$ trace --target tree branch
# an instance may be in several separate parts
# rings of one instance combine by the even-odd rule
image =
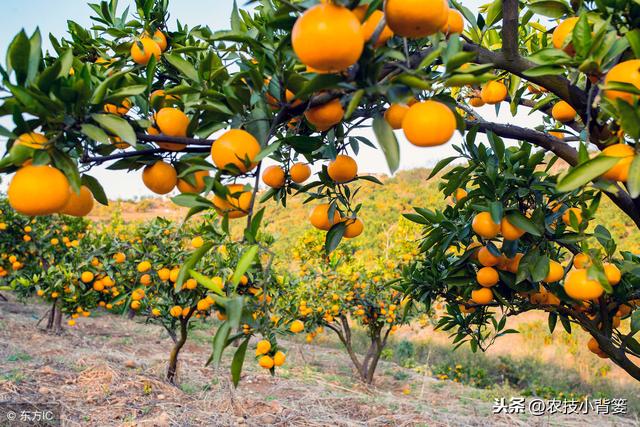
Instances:
[[[502,51],[506,60],[511,60],[519,57],[518,46],[518,30],[519,4],[518,0],[503,0],[502,7],[503,12],[502,43]]]
[[[122,152],[106,156],[81,158],[80,162],[84,164],[101,164],[108,161],[141,156],[167,153],[171,151],[161,148],[150,149],[133,151]],[[186,147],[178,152],[182,153],[207,153],[211,151],[208,147]]]

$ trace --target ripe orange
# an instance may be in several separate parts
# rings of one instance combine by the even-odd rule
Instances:
[[[621,62],[614,66],[605,76],[605,83],[618,82],[631,84],[640,90],[640,59],[634,59]],[[611,90],[604,91],[604,96],[611,101],[618,99],[622,99],[631,104],[635,102],[638,98],[638,96],[627,92]]]
[[[157,89],[150,94],[150,102],[152,105],[163,107],[167,104],[170,104],[166,101],[174,101],[179,99],[179,96],[170,94],[168,96],[163,89]],[[157,98],[160,101],[156,101]]]
[[[263,339],[258,342],[256,346],[256,355],[268,354],[271,349],[271,345],[270,341],[266,340]]]
[[[379,23],[384,17],[384,13],[379,10],[375,10],[366,20],[362,25],[362,33],[365,41],[369,41],[372,37]],[[388,25],[385,25],[383,29],[379,35],[374,45],[376,47],[381,47],[394,35],[392,30],[390,29]]]
[[[462,33],[464,30],[464,19],[462,15],[459,11],[450,8],[448,11],[448,16],[447,20],[445,24],[440,30],[447,35],[455,33]]]
[[[158,30],[156,30],[153,35],[153,40],[157,43],[163,53],[166,49],[167,49],[168,45],[167,39],[165,35],[162,31]]]
[[[262,356],[259,360],[259,364],[262,368],[269,369],[273,368],[274,364],[274,360],[269,356],[264,355],[266,356]]]
[[[554,30],[552,34],[552,40],[553,46],[557,49],[564,49],[567,53],[571,54],[573,52],[573,48],[569,45],[567,45],[567,39],[570,39],[572,36],[573,30],[579,18],[577,17],[570,17],[565,20],[558,25]]]
[[[489,212],[480,212],[474,216],[472,223],[472,228],[476,234],[486,239],[491,239],[496,237],[500,231],[500,225],[494,222]]]
[[[362,233],[364,227],[363,220],[357,218],[346,219],[345,224],[346,226],[343,237],[348,238],[354,238],[358,236]]]
[[[160,57],[162,52],[160,46],[152,39],[148,37],[142,37],[137,40],[133,42],[130,50],[131,56],[134,62],[140,65],[147,65],[147,64],[152,56],[156,56],[155,57],[157,61]]]
[[[205,190],[206,186],[204,179],[205,177],[209,177],[209,171],[201,170],[193,173],[193,177],[196,185],[194,185],[183,179],[178,179],[177,185],[178,189],[181,193],[200,193]]]
[[[506,217],[503,217],[501,221],[500,227],[501,229],[501,233],[506,240],[515,240],[519,239],[523,234],[524,236],[525,231],[513,225],[508,221]]]
[[[476,279],[479,284],[484,287],[490,287],[494,286],[498,283],[499,279],[499,274],[494,268],[490,267],[484,267],[479,269],[476,275]]]
[[[115,262],[119,264],[125,262],[126,260],[126,255],[123,253],[119,252],[119,253],[114,254],[113,259],[114,257]]]
[[[560,281],[564,276],[564,269],[561,264],[555,261],[551,260],[549,262],[549,271],[543,282],[548,283],[552,283]]]
[[[92,210],[94,203],[93,195],[89,188],[85,186],[81,186],[79,194],[74,192],[76,191],[71,190],[69,200],[61,210],[60,213],[79,217],[87,216]]]
[[[339,72],[349,67],[357,62],[364,48],[364,39],[360,22],[354,13],[345,7],[329,3],[325,3],[310,8],[297,19],[291,34],[292,46],[294,51],[302,63],[309,67],[324,72]]]
[[[604,290],[598,281],[588,278],[588,269],[576,269],[570,271],[565,278],[564,288],[567,295],[576,300],[590,300],[599,298],[603,294]]]
[[[177,108],[169,107],[165,107],[158,111],[155,116],[156,123],[161,132],[165,135],[175,137],[187,137],[187,131],[190,121],[186,114]]]
[[[181,306],[173,306],[170,310],[170,315],[177,318],[181,316],[183,310]]]
[[[409,110],[409,106],[404,104],[392,103],[388,109],[384,112],[384,117],[388,124],[394,129],[398,129],[402,128],[402,123],[404,118]]]
[[[393,32],[401,37],[416,38],[422,38],[436,33],[446,24],[449,15],[448,12],[449,8],[446,0],[387,0],[384,5],[385,16],[387,23]]]
[[[342,121],[345,112],[339,99],[334,99],[325,104],[310,108],[304,113],[306,118],[318,131],[322,132],[329,129]]]
[[[485,103],[482,99],[483,98],[476,96],[474,96],[469,99],[469,104],[474,107],[479,108],[477,107],[481,107],[486,104]]]
[[[157,271],[158,277],[159,277],[161,281],[165,281],[169,280],[170,274],[170,270],[167,268],[161,268],[161,269]]]
[[[617,285],[621,279],[621,273],[617,266],[611,263],[604,263],[603,268],[604,266],[604,272],[607,279],[609,283],[613,286]]]
[[[615,144],[606,147],[602,151],[602,155],[620,158],[620,160],[611,168],[601,176],[602,178],[615,181],[627,182],[629,170],[635,154],[634,148],[625,144]]]
[[[285,172],[279,165],[273,165],[266,168],[263,173],[262,178],[263,182],[268,186],[275,189],[278,189],[283,187],[285,183]]]
[[[137,269],[137,271],[141,273],[144,273],[151,269],[151,263],[148,261],[142,261],[138,264]]]
[[[290,325],[289,329],[290,329],[291,332],[296,333],[302,332],[304,329],[304,324],[302,321],[298,320],[294,320]]]
[[[45,148],[45,147],[48,142],[48,138],[43,134],[32,132],[21,134],[16,140],[15,143],[21,145],[36,149],[41,149]]]
[[[302,183],[308,179],[311,175],[311,169],[308,164],[302,163],[295,163],[290,169],[290,176],[292,181],[296,183]]]
[[[109,103],[104,105],[103,110],[108,113],[115,114],[123,116],[128,113],[132,106],[131,100],[125,98],[119,105],[111,104]]]
[[[177,173],[174,167],[169,164],[159,160],[152,165],[146,166],[142,175],[143,182],[147,188],[157,194],[167,194],[173,190],[177,183]]]
[[[313,226],[318,229],[326,231],[330,229],[333,225],[341,221],[340,215],[336,210],[334,213],[332,222],[329,218],[329,209],[330,205],[328,203],[324,203],[314,207],[311,212],[310,217],[310,221]]]
[[[562,216],[562,220],[567,226],[571,226],[571,221],[572,213],[575,218],[576,218],[578,225],[581,225],[583,221],[581,208],[577,208],[573,207],[575,208],[570,208],[565,211]]]
[[[327,169],[329,177],[336,183],[344,183],[353,180],[357,175],[358,168],[355,160],[351,157],[347,155],[337,155],[335,160],[331,161],[328,166]]]
[[[249,210],[252,198],[252,191],[248,191],[244,189],[244,185],[240,184],[231,184],[226,186],[228,193],[224,199],[220,195],[215,195],[213,199],[213,203],[216,210],[220,215],[227,215],[231,219],[243,217],[247,215]]]
[[[44,165],[36,166],[32,165],[28,165],[21,168],[16,172],[9,185],[7,192],[9,202],[13,209],[20,213],[30,216],[43,215],[49,215],[60,211],[67,203],[71,195],[69,183],[65,175],[57,169],[50,166]]]
[[[453,194],[453,198],[454,202],[458,203],[467,197],[468,194],[466,190],[462,188],[457,188]]]
[[[483,287],[479,289],[471,291],[471,299],[474,303],[478,304],[485,305],[493,301],[493,294],[491,289]]]
[[[559,139],[564,139],[565,135],[563,132],[553,131],[549,131],[548,133],[552,136]]]
[[[485,267],[491,267],[496,265],[501,261],[500,257],[496,256],[490,252],[488,248],[483,246],[478,250],[477,255],[479,263]]]
[[[440,145],[444,144],[450,140],[456,128],[456,119],[454,114],[449,107],[442,103],[430,100],[428,101],[418,102],[411,106],[407,112],[402,122],[402,128],[408,141],[414,145],[423,147]]]
[[[556,120],[564,123],[573,121],[576,117],[577,113],[575,109],[569,104],[565,101],[561,100],[554,105],[552,109],[552,117]]]
[[[508,91],[506,86],[502,82],[496,81],[490,81],[485,84],[482,89],[480,95],[483,102],[487,104],[497,104],[505,100],[507,96]]]
[[[576,254],[573,260],[573,266],[577,269],[584,269],[589,268],[592,264],[592,262],[590,258],[587,254],[583,253],[578,253],[580,254]]]
[[[84,283],[88,283],[94,280],[94,275],[92,272],[88,271],[84,271],[81,275],[81,281]]]
[[[259,153],[261,149],[260,145],[256,138],[248,132],[240,129],[231,129],[218,138],[212,145],[211,152],[212,159],[214,163],[219,169],[223,169],[229,165],[235,166],[240,172],[245,173],[257,166],[252,162]],[[244,161],[248,159],[249,165],[247,166]]]
[[[273,356],[275,366],[281,366],[285,363],[286,359],[286,354],[280,351],[279,351]]]

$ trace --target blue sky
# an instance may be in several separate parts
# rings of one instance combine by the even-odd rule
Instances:
[[[33,0],[13,1],[5,0],[0,2],[0,61],[4,62],[7,46],[16,33],[24,28],[30,35],[38,25],[46,41],[50,32],[58,36],[66,33],[66,20],[73,20],[88,28],[91,22],[89,18],[93,11],[87,6],[87,0]],[[229,19],[234,0],[171,0],[170,5],[170,26],[175,24],[176,19],[189,26],[207,25],[216,30],[229,28]],[[109,198],[131,198],[135,196],[152,195],[142,184],[140,172],[129,173],[100,169],[90,172],[104,183]],[[433,166],[439,159],[455,154],[450,144],[459,142],[461,138],[457,133],[449,144],[433,148],[422,148],[414,147],[406,141],[400,130],[397,134],[401,148],[401,169]],[[389,173],[382,152],[364,147],[358,155],[359,170],[363,173]],[[484,107],[479,110],[486,119],[504,122],[514,122],[506,107],[498,118],[493,107]],[[516,122],[533,126],[538,121],[519,113]],[[472,0],[464,3],[472,10],[477,10],[477,6],[485,2],[478,0]],[[120,0],[120,10],[122,10],[134,1]],[[361,133],[373,140],[372,132],[365,130]],[[4,126],[11,127],[11,123],[4,119],[0,119]],[[2,180],[0,191],[6,190],[6,180]],[[239,6],[245,2],[240,0]]]

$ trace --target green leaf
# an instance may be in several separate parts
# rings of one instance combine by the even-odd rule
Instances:
[[[237,265],[232,277],[231,281],[235,289],[240,281],[242,276],[247,272],[251,265],[254,261],[258,253],[258,245],[253,245],[246,250],[240,258]]]
[[[583,12],[580,16],[573,30],[572,39],[572,43],[577,55],[583,57],[588,53],[591,47],[592,41],[592,36],[591,29],[588,22],[587,14]]]
[[[242,316],[243,304],[243,296],[237,296],[226,301],[225,306],[225,310],[228,317],[228,322],[233,330],[239,327]]]
[[[110,86],[118,80],[125,75],[129,73],[129,70],[123,70],[110,76],[100,83],[98,86],[93,92],[90,102],[92,104],[99,104],[103,102],[106,93]]]
[[[119,137],[124,141],[132,145],[135,145],[137,140],[135,132],[132,126],[123,118],[113,114],[93,114],[92,117],[102,128]]]
[[[41,34],[39,28],[37,28],[29,41],[30,45],[27,75],[27,82],[32,82],[35,78],[38,72],[40,64],[42,57],[42,52],[41,47],[42,39]]]
[[[629,193],[632,198],[637,198],[640,194],[640,156],[635,155],[629,169],[628,176],[627,184]]]
[[[193,270],[189,270],[189,275],[194,279],[201,285],[219,295],[224,296],[225,294],[221,286],[217,284],[211,279],[198,272]]]
[[[626,37],[636,58],[640,58],[640,29],[636,28],[626,33]]]
[[[189,271],[193,269],[195,266],[203,257],[213,246],[213,242],[205,242],[201,247],[195,250],[192,254],[185,262],[181,268],[175,285],[176,292],[179,292],[183,284],[186,280],[189,275]]]
[[[557,183],[556,188],[558,192],[570,192],[590,182],[603,174],[616,164],[619,160],[619,158],[609,157],[600,155],[573,168]]]
[[[376,136],[378,143],[384,154],[391,173],[393,174],[399,167],[400,155],[399,145],[395,135],[391,127],[382,116],[377,116],[373,118],[373,131]]]
[[[194,66],[189,62],[184,59],[178,54],[164,54],[163,57],[174,67],[181,73],[189,79],[195,82],[199,81],[198,73]]]
[[[325,237],[325,253],[328,255],[335,250],[338,246],[344,235],[345,229],[346,231],[346,226],[344,222],[340,222],[333,225],[327,233]]]
[[[281,141],[277,141],[264,148],[254,159],[254,163],[258,162],[269,156],[273,153],[280,147]]]
[[[246,355],[246,351],[249,343],[250,337],[247,337],[238,348],[235,353],[231,365],[231,370],[232,380],[234,387],[237,387],[240,379],[243,365]]]
[[[487,10],[487,14],[486,21],[487,26],[490,27],[501,19],[502,15],[502,0],[494,0],[489,6]]]
[[[218,329],[212,341],[212,354],[207,364],[213,362],[214,366],[218,367],[224,350],[228,344],[227,340],[229,336],[231,328],[228,321],[222,324]]]
[[[640,139],[640,115],[635,107],[633,107],[624,100],[618,98],[617,103],[618,110],[620,114],[620,118],[619,119],[623,129],[629,136],[636,140]]]
[[[79,192],[81,180],[76,161],[74,160],[68,155],[60,151],[55,150],[50,152],[54,165],[62,171],[67,177],[72,188],[74,192]]]
[[[303,86],[295,95],[295,99],[302,99],[308,95],[315,93],[319,91],[338,87],[343,80],[342,76],[331,74],[319,74]]]
[[[171,198],[171,199],[176,205],[191,208],[201,207],[204,208],[213,208],[214,206],[212,202],[206,198],[202,196],[195,194],[181,194],[176,196]]]
[[[443,159],[439,161],[438,162],[432,170],[430,174],[427,179],[431,179],[433,177],[444,168],[449,165],[452,161],[458,158],[458,156],[452,156]]]
[[[247,31],[247,27],[241,19],[238,9],[237,4],[235,0],[233,2],[233,7],[231,15],[231,27],[232,31],[242,33]]]
[[[523,75],[527,77],[537,77],[551,75],[559,75],[564,73],[564,68],[558,65],[541,65],[539,66],[530,68],[524,71]]]
[[[7,51],[7,72],[10,73],[14,70],[16,77],[16,81],[18,85],[23,85],[26,81],[29,68],[30,42],[24,30],[21,30],[14,38],[10,44]]]
[[[632,315],[631,318],[630,324],[631,328],[631,331],[635,333],[635,332],[640,331],[640,310],[635,310]]]
[[[359,105],[360,102],[365,92],[364,89],[358,89],[352,96],[345,112],[344,119],[348,120]]]
[[[83,174],[81,180],[82,185],[87,186],[92,193],[96,201],[100,203],[105,206],[108,206],[108,199],[105,193],[104,189],[97,179],[87,174]]]
[[[552,18],[559,18],[563,16],[572,12],[568,4],[563,1],[557,0],[539,0],[537,1],[533,1],[528,4],[528,8],[534,12],[538,14]]]
[[[508,222],[514,226],[519,228],[532,235],[541,237],[542,233],[538,227],[528,218],[518,211],[513,211],[507,214],[507,218]]]
[[[99,142],[106,144],[110,142],[107,134],[101,128],[94,125],[85,123],[81,125],[81,131],[84,135],[93,140]]]
[[[558,317],[557,313],[552,311],[552,312],[549,313],[548,322],[549,329],[550,333],[553,333],[555,329],[557,323]]]

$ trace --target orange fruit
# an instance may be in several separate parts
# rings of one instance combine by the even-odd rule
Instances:
[[[602,151],[602,155],[620,158],[620,160],[611,168],[601,176],[602,178],[615,181],[627,182],[629,170],[635,154],[634,148],[625,144],[615,144],[606,147]]]
[[[418,102],[412,105],[407,112],[402,122],[402,129],[408,141],[414,145],[423,147],[440,145],[444,144],[450,140],[456,128],[456,119],[454,113],[445,104],[435,101],[428,101]]]
[[[379,23],[384,17],[384,13],[379,10],[374,10],[370,16],[366,20],[362,25],[362,33],[365,41],[369,41],[372,37]],[[376,47],[381,47],[394,35],[392,30],[390,29],[388,25],[385,25],[383,29],[379,35],[374,45]]]
[[[70,196],[68,201],[60,211],[63,214],[81,217],[88,215],[92,210],[94,203],[93,195],[89,188],[85,186],[81,186],[79,194],[72,190],[70,192]]]
[[[15,143],[21,145],[36,149],[41,149],[45,148],[45,147],[48,142],[48,138],[43,134],[32,132],[21,134],[16,140]]]
[[[575,109],[565,101],[561,100],[555,104],[552,109],[552,117],[556,120],[564,123],[573,121],[576,117],[577,113]]]
[[[16,172],[9,185],[7,192],[9,203],[14,210],[22,214],[30,216],[43,215],[47,215],[58,212],[66,205],[71,195],[69,183],[65,175],[57,169],[46,165],[28,165],[21,168]]]
[[[491,267],[497,265],[500,261],[500,257],[496,256],[490,252],[487,247],[481,247],[477,253],[477,257],[480,264],[486,267]]]
[[[279,165],[273,165],[266,168],[263,173],[262,177],[262,181],[268,186],[275,189],[278,189],[283,187],[285,183],[285,172]]]
[[[393,32],[401,37],[416,38],[422,38],[436,33],[447,23],[449,6],[445,0],[387,0],[384,5],[385,16],[387,23]]]
[[[353,180],[357,175],[358,168],[355,160],[351,157],[347,155],[337,155],[335,160],[331,161],[328,166],[327,169],[329,177],[336,183],[344,183]]]
[[[119,253],[114,254],[113,259],[114,257],[114,261],[119,264],[125,262],[126,260],[126,255],[123,253],[119,252]]]
[[[487,104],[497,104],[505,100],[507,96],[508,91],[506,86],[502,82],[496,81],[490,81],[485,84],[482,89],[480,95],[483,102]]]
[[[409,106],[404,104],[392,103],[388,109],[384,112],[384,117],[388,124],[394,129],[398,129],[402,128],[402,123],[404,118],[406,114],[409,110]]]
[[[173,190],[177,183],[177,173],[174,167],[169,164],[159,160],[152,165],[149,165],[144,168],[142,175],[143,182],[147,188],[157,194],[167,194]]]
[[[573,262],[573,266],[577,269],[585,269],[591,266],[592,262],[588,254],[583,253],[579,253],[574,256]]]
[[[559,139],[564,139],[565,135],[563,132],[554,131],[550,131],[547,133],[552,136]]]
[[[477,96],[474,96],[469,99],[469,104],[474,107],[479,108],[477,107],[481,107],[486,104],[485,103],[482,98]]]
[[[88,271],[84,271],[81,275],[81,281],[84,283],[88,283],[94,280],[94,275],[92,272]]]
[[[479,284],[484,287],[490,287],[494,286],[498,283],[499,279],[499,274],[494,268],[490,267],[484,267],[479,269],[476,275],[476,279]]]
[[[578,225],[582,224],[583,220],[582,216],[582,212],[580,208],[569,208],[563,213],[562,218],[563,222],[568,226],[571,226],[571,218],[572,214],[575,216],[577,221]]]
[[[583,301],[597,299],[603,294],[604,290],[598,281],[589,278],[587,269],[573,269],[565,276],[564,288],[567,295],[574,299]]]
[[[561,264],[556,261],[550,260],[549,263],[549,272],[543,280],[543,282],[548,283],[552,283],[560,281],[564,276],[564,269]]]
[[[256,138],[246,131],[239,129],[231,129],[214,141],[211,148],[211,154],[213,162],[219,169],[223,169],[231,164],[241,172],[245,173],[257,166],[253,162],[255,158],[259,153],[261,149],[260,145]],[[244,162],[248,159],[249,165],[247,166]]]
[[[609,70],[605,77],[605,83],[618,82],[631,84],[640,90],[640,59],[634,59],[625,61],[619,63]],[[611,90],[604,91],[604,96],[611,101],[618,99],[622,99],[628,103],[633,104],[638,98],[638,96],[628,92]]]
[[[165,35],[162,31],[158,30],[156,30],[153,35],[152,39],[154,40],[159,47],[162,52],[163,52],[167,49],[168,45],[167,39]]]
[[[494,222],[489,212],[480,212],[474,216],[472,223],[472,228],[476,234],[486,239],[491,239],[496,237],[500,231],[500,225]]]
[[[466,190],[462,188],[457,188],[453,194],[453,200],[457,203],[458,203],[467,197],[468,194]]]
[[[557,49],[564,49],[568,53],[572,54],[573,48],[567,42],[568,39],[571,39],[574,28],[579,18],[577,17],[570,17],[565,20],[558,25],[554,30],[552,34],[552,40],[553,46]]]
[[[308,164],[302,163],[295,163],[290,169],[290,176],[292,181],[296,183],[302,183],[308,179],[311,175],[311,169]]]
[[[181,193],[200,193],[205,190],[206,186],[204,179],[205,177],[209,177],[209,171],[201,170],[202,171],[197,171],[192,174],[195,182],[195,185],[183,179],[178,179],[177,185],[178,189]]]
[[[272,95],[267,91],[265,95],[266,100],[268,105],[271,109],[276,110],[280,108],[281,102]],[[285,89],[285,99],[287,103],[293,102],[292,106],[297,106],[301,104],[301,100],[295,100],[294,102],[295,94],[288,89]],[[264,85],[268,88],[271,82],[271,78],[264,79]]]
[[[273,358],[275,367],[276,366],[281,366],[285,363],[286,359],[286,354],[281,351],[277,351]]]
[[[304,324],[302,321],[298,320],[294,320],[293,323],[292,321],[289,328],[291,332],[296,333],[302,332],[304,329]]]
[[[464,19],[462,15],[459,11],[450,8],[448,11],[448,16],[445,25],[441,28],[441,32],[446,34],[461,33],[464,31]]]
[[[274,364],[274,360],[269,356],[264,355],[266,356],[262,356],[259,360],[259,364],[262,368],[269,369],[273,368]]]
[[[103,110],[108,113],[113,114],[121,115],[122,116],[126,115],[131,108],[132,104],[130,100],[125,98],[119,105],[111,104],[109,103],[104,105]]]
[[[266,340],[261,340],[257,343],[256,348],[256,355],[268,354],[271,349],[271,345],[270,341]]]
[[[169,280],[170,274],[170,270],[167,268],[161,268],[157,273],[161,281],[165,281]]]
[[[339,99],[334,99],[324,104],[310,108],[304,113],[306,118],[318,131],[322,132],[329,129],[342,121],[345,112]]]
[[[190,121],[186,114],[177,108],[169,107],[165,107],[158,111],[155,116],[156,123],[160,131],[165,135],[173,137],[187,137],[187,131]]]
[[[249,210],[253,194],[252,191],[248,191],[244,189],[244,185],[240,184],[231,184],[226,186],[228,193],[224,199],[220,195],[215,195],[213,199],[213,203],[216,210],[220,215],[227,215],[231,219],[243,217],[247,215]]]
[[[150,103],[154,105],[159,97],[158,106],[163,107],[167,102],[165,101],[174,101],[179,99],[179,96],[170,94],[168,96],[165,91],[160,89],[153,91],[150,95]]]
[[[358,218],[350,218],[345,221],[346,226],[343,237],[348,238],[354,238],[358,236],[362,233],[364,226],[363,221]]]
[[[500,224],[501,232],[502,236],[507,240],[516,240],[520,238],[525,232],[525,231],[513,225],[508,221],[506,217],[503,217]]]
[[[333,225],[341,221],[340,215],[336,210],[333,216],[333,220],[329,220],[329,209],[330,205],[328,203],[324,203],[316,206],[312,209],[310,216],[310,221],[313,226],[318,229],[326,231],[330,229]]]
[[[141,273],[145,273],[145,272],[150,270],[151,268],[151,263],[148,261],[143,261],[139,263],[137,267],[137,271]]]
[[[611,263],[604,263],[603,268],[604,266],[604,272],[607,279],[610,285],[615,286],[620,282],[621,278],[621,273],[617,266]]]
[[[329,3],[324,3],[310,8],[297,19],[292,30],[291,37],[293,50],[303,64],[321,72],[339,72],[349,67],[357,62],[363,50],[365,42],[360,22],[354,13],[342,6]]]
[[[154,56],[157,61],[160,57],[162,52],[160,46],[152,39],[148,37],[142,37],[137,40],[133,42],[130,50],[131,56],[134,62],[140,65],[147,65],[151,57]]]
[[[173,317],[180,317],[183,311],[182,307],[180,306],[173,306],[170,310],[170,315]]]
[[[483,287],[479,289],[471,291],[471,299],[474,303],[482,305],[486,305],[493,301],[493,294],[491,289]]]

